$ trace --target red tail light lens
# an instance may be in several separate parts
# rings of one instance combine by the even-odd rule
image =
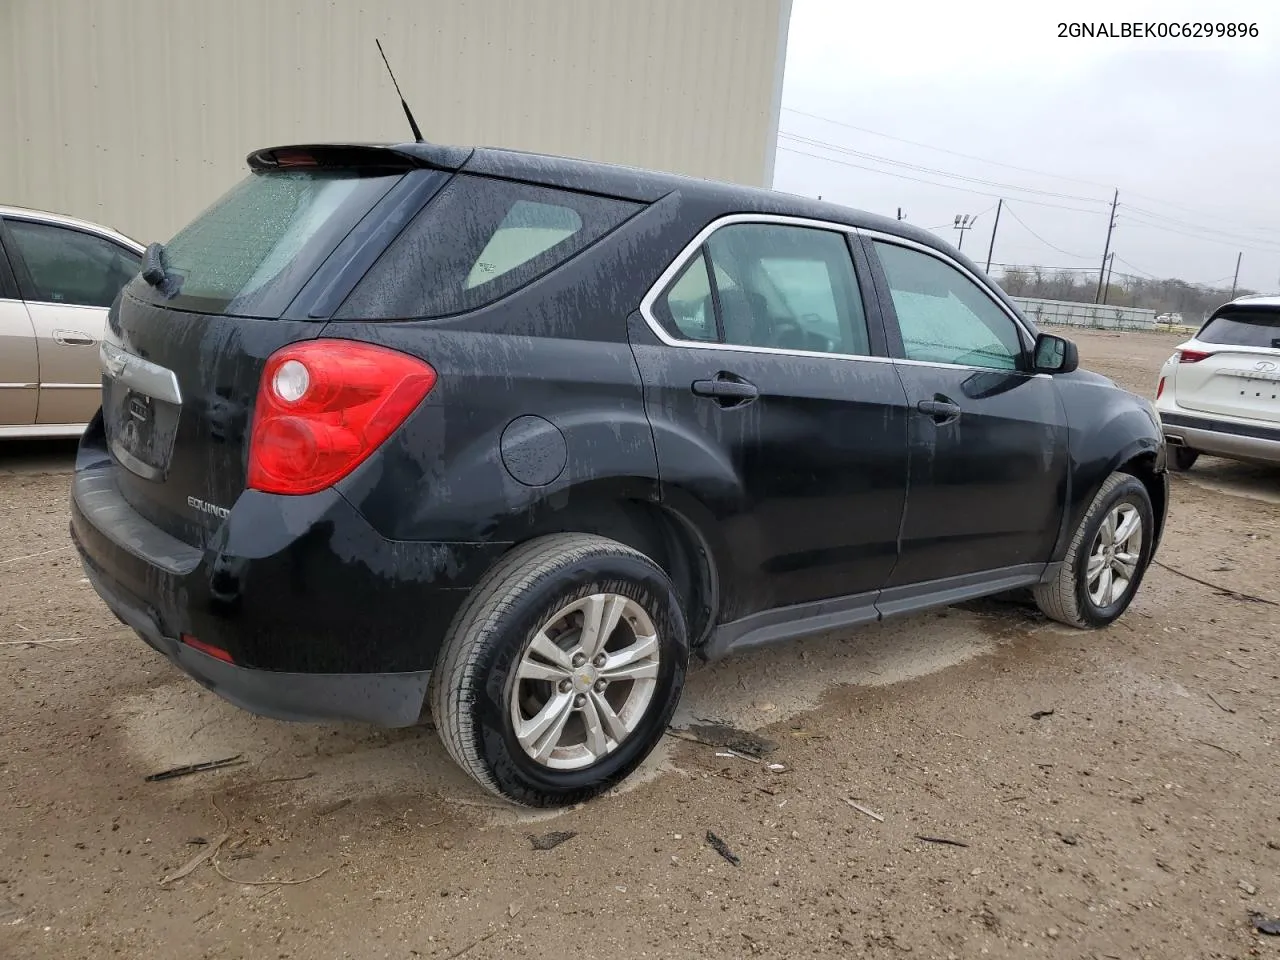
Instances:
[[[287,346],[270,357],[263,371],[251,431],[247,486],[264,492],[293,495],[312,494],[337,482],[371,454],[404,421],[436,384],[436,373],[428,363],[387,348],[351,341],[323,339]]]
[[[1178,358],[1180,363],[1195,363],[1213,356],[1212,352],[1182,349],[1178,351],[1179,356]]]
[[[1162,377],[1158,380],[1158,384],[1155,399],[1159,400],[1165,388],[1166,378]]]

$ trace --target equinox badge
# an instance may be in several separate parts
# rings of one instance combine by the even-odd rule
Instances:
[[[199,512],[216,516],[220,519],[226,519],[229,515],[230,509],[213,504],[192,496],[188,496],[186,501],[188,506]]]

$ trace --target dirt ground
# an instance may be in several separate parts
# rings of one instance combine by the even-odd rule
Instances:
[[[90,590],[67,543],[68,446],[0,447],[0,957],[438,958],[557,957],[1280,958],[1280,939],[1252,932],[1250,912],[1280,917],[1280,555],[1280,472],[1202,460],[1190,477],[1177,477],[1161,563],[1232,590],[1226,594],[1155,566],[1127,616],[1105,633],[1071,632],[1016,606],[982,603],[740,657],[693,672],[678,721],[721,720],[777,742],[762,764],[670,737],[626,788],[574,810],[533,816],[497,804],[453,768],[431,730],[291,725],[253,718],[211,696],[122,629]],[[1078,336],[1085,364],[1147,395],[1177,337],[1091,332]],[[147,773],[240,753],[242,765],[168,781],[145,782]],[[159,881],[221,842],[216,857],[166,885]],[[553,849],[535,850],[529,839],[557,830],[577,834]],[[706,843],[710,830],[741,860],[733,866]]]

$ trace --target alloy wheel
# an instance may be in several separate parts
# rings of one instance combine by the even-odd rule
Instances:
[[[628,597],[601,592],[576,600],[556,611],[527,644],[518,661],[510,702],[510,718],[518,741],[529,758],[551,769],[574,770],[587,767],[613,752],[636,730],[654,697],[659,669],[660,647],[654,623],[641,605]]]
[[[1090,551],[1086,573],[1086,582],[1091,601],[1099,608],[1109,607],[1121,600],[1130,588],[1137,574],[1143,542],[1143,523],[1138,508],[1133,504],[1122,502],[1114,506],[1108,513],[1097,533]]]

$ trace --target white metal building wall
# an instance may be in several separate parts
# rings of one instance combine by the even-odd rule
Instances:
[[[0,0],[0,202],[38,207],[103,222],[144,242],[167,238],[244,173],[243,159],[253,148],[289,142],[406,140],[410,133],[373,42],[379,36],[426,139],[444,143],[496,145],[624,163],[755,185],[771,183],[790,0]]]

